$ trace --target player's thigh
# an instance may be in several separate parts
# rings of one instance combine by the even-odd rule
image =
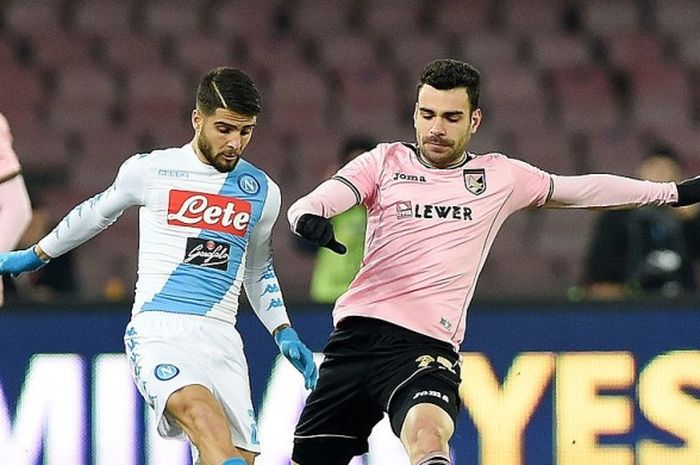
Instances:
[[[417,377],[407,383],[397,391],[389,407],[389,417],[392,429],[396,436],[403,440],[405,433],[411,433],[418,429],[428,427],[439,430],[443,434],[447,434],[447,440],[452,435],[460,407],[459,388],[459,377],[447,377],[442,373],[433,372]]]
[[[154,409],[159,433],[165,437],[181,437],[183,432],[177,423],[166,411],[166,404],[172,394],[187,386],[200,385],[212,391],[212,383],[206,368],[202,366],[203,353],[200,346],[193,339],[193,330],[192,323],[188,318],[153,312],[149,314],[140,314],[133,318],[127,327],[124,339],[127,358],[135,382],[139,391],[148,405]]]
[[[228,330],[218,335],[218,341],[212,341],[215,345],[216,352],[212,354],[210,361],[214,396],[218,399],[222,406],[230,425],[233,444],[238,448],[255,453],[259,453],[260,447],[257,435],[257,428],[251,396],[248,367],[240,336],[234,330]]]

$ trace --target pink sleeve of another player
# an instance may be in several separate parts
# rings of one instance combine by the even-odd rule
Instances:
[[[676,185],[671,182],[659,182],[643,181],[619,176],[603,174],[593,174],[580,176],[552,176],[553,182],[553,192],[547,206],[558,208],[597,208],[616,207],[621,208],[648,205],[661,205],[674,203],[679,199]]]
[[[2,114],[0,114],[0,181],[16,174],[20,171],[20,165],[16,155],[12,147],[12,137],[8,123]]]

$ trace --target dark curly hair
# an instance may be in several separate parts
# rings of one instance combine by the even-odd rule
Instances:
[[[199,84],[196,94],[196,108],[206,115],[214,113],[217,108],[225,108],[247,116],[257,116],[261,110],[261,98],[259,92],[252,79],[246,74],[238,69],[227,67],[218,67],[207,73]]]
[[[465,88],[469,97],[472,111],[479,107],[480,87],[480,75],[479,71],[469,64],[455,59],[438,59],[427,65],[423,70],[417,88],[417,94],[423,86],[426,84],[439,90],[448,90],[463,87]]]

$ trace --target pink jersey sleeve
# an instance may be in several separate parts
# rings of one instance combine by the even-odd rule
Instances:
[[[0,182],[16,174],[20,171],[20,165],[16,155],[12,147],[12,137],[8,123],[4,116],[0,113]]]
[[[523,161],[511,158],[507,158],[510,167],[513,180],[513,197],[509,200],[513,211],[523,208],[534,207],[540,207],[544,205],[550,195],[552,182],[552,175]]]
[[[546,206],[557,208],[608,208],[613,207],[628,208],[646,205],[660,205],[674,203],[678,200],[678,193],[675,183],[643,181],[624,177],[604,174],[594,174],[579,176],[552,176],[553,182],[553,190],[551,198]]]
[[[384,155],[384,149],[385,143],[376,148],[357,157],[344,166],[330,179],[321,184],[309,194],[296,201],[288,210],[287,217],[293,231],[296,231],[296,224],[300,216],[307,213],[318,215],[327,218],[337,215],[360,203],[367,203],[374,197],[378,187],[378,181]]]
[[[333,178],[341,181],[347,184],[352,189],[356,196],[357,203],[369,204],[375,196],[377,191],[388,144],[380,144],[376,148],[357,157],[340,169]]]

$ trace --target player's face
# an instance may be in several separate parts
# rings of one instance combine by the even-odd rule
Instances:
[[[476,131],[481,121],[481,109],[476,109],[470,112],[470,106],[469,97],[465,88],[458,88],[447,90],[439,90],[429,85],[424,85],[419,92],[414,115],[414,124],[416,131],[416,139],[423,156],[431,165],[440,168],[447,167],[461,159],[472,136]]]
[[[217,108],[213,114],[207,116],[195,109],[192,115],[192,123],[195,130],[195,145],[197,154],[201,161],[212,166],[220,172],[229,172],[234,169],[243,151],[249,142],[256,123],[256,117],[243,115],[227,109]]]

